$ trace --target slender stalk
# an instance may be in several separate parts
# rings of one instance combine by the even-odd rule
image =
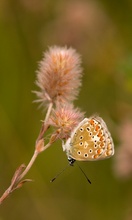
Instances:
[[[43,150],[44,152],[48,147],[52,146],[51,145],[50,141],[48,144],[46,144]]]
[[[45,125],[46,124],[49,118],[53,105],[52,101],[49,105],[45,118],[44,123],[45,121]]]
[[[23,172],[20,176],[18,180],[18,182],[24,178],[24,177],[28,172],[30,170],[36,159],[39,154],[40,153],[44,151],[49,147],[51,146],[51,143],[50,142],[46,145],[45,146],[43,149],[42,148],[40,152],[37,150],[35,150],[33,155],[30,161],[27,166]]]
[[[0,198],[0,206],[4,200],[8,197],[11,192],[11,186],[9,186],[9,187],[3,194]]]
[[[34,154],[33,155],[29,163],[26,168],[20,176],[19,179],[19,181],[26,175],[31,168],[35,161],[39,153],[42,152],[48,148],[51,144],[49,143],[42,149],[40,150],[42,151],[38,151],[36,147],[35,148]],[[49,105],[45,118],[44,123],[46,124],[49,118],[53,105],[52,101]]]
[[[35,161],[39,153],[40,152],[38,152],[35,150],[33,155],[27,166],[23,172],[20,176],[18,180],[18,182],[23,179],[23,178],[28,172],[31,168]]]
[[[48,108],[43,125],[42,126],[40,132],[36,141],[36,144],[35,149],[33,155],[28,164],[23,172],[21,172],[22,165],[21,167],[20,165],[18,172],[15,172],[14,176],[13,177],[13,181],[12,179],[11,184],[8,188],[3,194],[0,198],[0,204],[2,204],[2,203],[15,189],[19,188],[20,185],[24,183],[22,180],[29,171],[33,165],[37,157],[40,153],[44,151],[49,147],[50,147],[52,143],[50,142],[44,146],[44,139],[43,137],[45,132],[48,128],[47,123],[50,116],[51,111],[53,106],[53,103],[51,102],[48,107]],[[30,180],[25,180],[25,182],[29,181]]]

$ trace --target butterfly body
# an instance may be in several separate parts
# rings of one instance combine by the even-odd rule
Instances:
[[[70,137],[63,146],[63,148],[66,152],[70,165],[74,165],[75,160],[84,161],[91,161],[102,160],[110,157],[115,154],[114,153],[114,146],[112,138],[110,133],[106,125],[106,124],[101,117],[95,116],[93,116],[89,118],[86,118],[82,121],[79,124],[72,132]]]

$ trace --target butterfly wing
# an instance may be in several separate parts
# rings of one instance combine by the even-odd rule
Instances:
[[[68,152],[68,156],[69,156],[76,160],[89,161],[91,161],[105,159],[112,156],[114,153],[114,148],[113,141],[105,123],[100,117],[90,117],[92,118],[87,118],[83,120],[75,130],[71,136],[70,142],[70,146]]]

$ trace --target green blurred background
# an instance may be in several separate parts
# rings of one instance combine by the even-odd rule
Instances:
[[[82,219],[99,220],[132,220],[132,99],[132,0],[126,0],[115,1],[107,0],[94,1],[74,0],[68,1],[54,0],[1,0],[0,3],[0,195],[8,187],[13,174],[16,168],[23,163],[27,164],[34,150],[34,144],[41,126],[41,121],[44,117],[44,113],[39,109],[37,104],[31,103],[36,99],[35,95],[31,91],[39,89],[35,86],[36,73],[38,66],[38,61],[41,60],[43,51],[47,50],[49,46],[56,45],[63,46],[65,45],[74,47],[82,56],[84,73],[83,82],[79,97],[75,104],[86,112],[87,117],[94,113],[98,113],[106,122],[112,134],[115,144],[115,156],[108,160],[96,162],[79,163],[90,179],[92,184],[88,183],[76,165],[70,168],[57,179],[54,183],[50,184],[50,179],[54,177],[67,163],[67,158],[61,147],[61,142],[59,141],[46,151],[40,155],[31,170],[26,177],[36,180],[32,183],[27,183],[19,190],[14,192],[0,207],[0,220],[14,219],[37,220],[45,219],[64,220],[78,220]],[[126,158],[124,159],[125,154],[130,161],[129,166],[125,167]],[[122,156],[120,158],[120,149],[122,149]]]

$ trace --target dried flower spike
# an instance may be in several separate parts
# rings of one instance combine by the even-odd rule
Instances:
[[[55,103],[61,102],[61,103],[73,101],[77,96],[79,92],[79,88],[81,84],[82,70],[81,66],[80,68],[81,63],[80,56],[74,49],[65,47],[61,47],[53,46],[55,47],[50,47],[48,51],[44,53],[44,56],[42,60],[39,65],[39,69],[37,72],[37,79],[36,83],[40,89],[40,91],[36,92],[37,95],[39,99],[38,101],[43,103],[47,103],[51,102],[57,104]]]
[[[131,147],[132,139],[132,123],[130,119],[128,119],[124,121],[120,127],[119,131],[119,135],[121,140],[121,145],[118,147],[115,159],[115,163],[114,170],[117,177],[124,178],[124,179],[131,178],[132,176],[132,145]]]
[[[57,134],[58,132],[58,138],[63,139],[65,138],[66,139],[69,137],[71,132],[78,124],[84,117],[84,113],[80,112],[81,111],[77,108],[74,108],[72,104],[70,104],[63,106],[58,106],[54,111],[53,109],[52,114],[50,118],[50,123],[53,127],[57,128],[56,131]]]

